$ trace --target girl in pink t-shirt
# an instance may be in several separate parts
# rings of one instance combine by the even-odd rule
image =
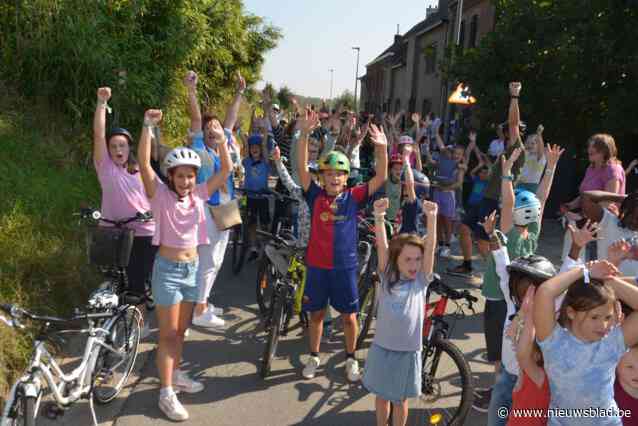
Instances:
[[[107,103],[111,96],[111,89],[107,87],[97,89],[97,105],[94,118],[93,160],[102,192],[101,212],[104,218],[111,220],[122,220],[134,217],[139,213],[146,213],[152,209],[146,196],[137,163],[131,154],[132,137],[127,130],[119,128],[111,131],[107,139],[105,129]],[[152,245],[151,241],[155,231],[155,221],[133,222],[127,225],[135,231],[135,235],[129,263],[126,269],[128,281],[128,290],[142,296],[146,293],[146,284],[151,274],[154,259],[157,249]],[[148,329],[147,321],[145,321],[143,336]],[[144,306],[140,306],[142,312],[146,317]],[[103,222],[100,226],[112,226]]]
[[[177,398],[174,389],[189,393],[201,392],[204,387],[202,383],[194,381],[179,369],[185,331],[190,324],[194,305],[199,295],[196,279],[198,264],[197,245],[208,243],[205,214],[206,202],[212,194],[225,184],[231,171],[231,159],[225,143],[226,139],[219,121],[215,120],[211,125],[221,162],[221,170],[206,182],[196,185],[196,176],[202,162],[196,152],[188,148],[176,148],[165,157],[164,164],[169,182],[166,186],[156,175],[150,164],[152,130],[162,118],[161,110],[147,110],[145,117],[138,153],[142,178],[146,194],[150,200],[157,227],[152,243],[160,247],[154,263],[152,278],[152,289],[157,308],[159,328],[159,339],[157,361],[161,384],[159,406],[170,420],[181,421],[188,419],[189,415]]]

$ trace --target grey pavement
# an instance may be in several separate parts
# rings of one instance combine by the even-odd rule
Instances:
[[[264,381],[258,374],[258,367],[263,349],[265,336],[259,316],[255,298],[255,263],[247,265],[238,277],[234,277],[226,266],[222,270],[215,286],[214,302],[225,309],[226,328],[222,331],[192,330],[185,345],[183,368],[206,385],[206,390],[199,394],[178,396],[190,414],[190,420],[184,423],[193,425],[242,426],[321,425],[330,426],[375,424],[374,399],[361,385],[348,383],[344,374],[345,355],[340,331],[321,347],[322,364],[315,379],[306,381],[300,374],[307,352],[307,340],[300,328],[296,327],[280,341],[270,377]],[[118,400],[105,407],[98,407],[98,417],[103,425],[138,426],[171,424],[157,408],[159,385],[155,366],[154,335],[142,348],[135,380]],[[493,380],[492,368],[485,359],[482,312],[483,301],[475,308],[477,313],[456,321],[451,340],[460,348],[470,365],[476,386],[490,386]],[[538,253],[549,257],[558,265],[563,233],[555,221],[545,221]],[[444,407],[446,400],[437,402],[440,406],[428,406],[421,399],[410,400],[410,413],[409,425],[427,425],[429,415]],[[90,425],[89,413],[85,402],[73,407],[60,421],[37,423],[48,425]],[[480,290],[478,285],[442,274],[445,281],[456,288],[468,288],[478,297]],[[485,425],[486,415],[471,410],[465,425]],[[451,263],[447,260],[438,260],[436,269],[441,272]],[[357,354],[363,367],[365,359],[365,348]],[[474,264],[482,269],[482,261]],[[453,253],[458,254],[458,247],[454,247]],[[460,258],[454,257],[452,264]]]

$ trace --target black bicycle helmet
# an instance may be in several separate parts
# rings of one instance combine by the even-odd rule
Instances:
[[[535,255],[528,255],[530,256],[521,257],[514,259],[507,267],[508,272],[519,272],[528,276],[533,279],[542,281],[547,280],[555,276],[557,272],[553,264],[546,257]]]
[[[120,135],[124,136],[128,139],[129,145],[133,144],[133,138],[131,134],[127,129],[121,128],[114,128],[109,131],[107,138],[108,142],[113,136]]]

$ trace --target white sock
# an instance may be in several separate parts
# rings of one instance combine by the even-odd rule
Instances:
[[[164,387],[160,389],[160,398],[164,398],[169,396],[174,395],[174,391],[171,385],[167,387]]]

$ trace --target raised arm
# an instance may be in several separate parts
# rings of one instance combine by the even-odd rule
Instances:
[[[209,196],[211,195],[225,185],[232,170],[232,163],[228,149],[227,139],[224,130],[219,123],[218,120],[210,120],[208,125],[213,135],[214,141],[217,146],[220,159],[220,172],[212,175],[206,182]]]
[[[502,169],[501,184],[502,207],[501,208],[501,223],[500,228],[503,233],[506,234],[513,228],[513,213],[515,201],[514,198],[512,167],[515,161],[517,160],[521,153],[521,148],[516,148],[508,159],[501,155],[501,165]]]
[[[510,140],[512,144],[520,140],[520,133],[519,128],[520,124],[519,97],[522,86],[520,82],[511,82],[509,85],[510,99],[510,103],[508,117],[508,124]]]
[[[533,316],[535,290],[535,286],[530,286],[525,295],[520,312],[520,316],[519,321],[523,320],[523,328],[516,344],[516,357],[522,370],[534,381],[536,385],[540,387],[545,379],[545,375],[542,367],[538,366],[534,357],[533,346],[534,348],[535,330]]]
[[[293,194],[295,190],[299,190],[300,188],[294,181],[283,164],[281,160],[281,156],[279,147],[275,147],[272,152],[272,156],[274,161],[277,172],[283,184],[290,193]]]
[[[373,205],[374,209],[375,229],[377,256],[377,267],[379,273],[383,273],[386,269],[388,258],[388,244],[386,232],[386,224],[385,219],[386,211],[389,206],[389,202],[388,198],[382,198],[375,201]]]
[[[308,169],[308,138],[313,129],[316,128],[319,123],[318,114],[314,111],[310,110],[306,110],[305,115],[298,120],[298,126],[301,132],[300,138],[297,143],[298,147],[297,154],[297,170],[301,187],[305,191],[307,191],[310,185],[312,179]]]
[[[612,193],[604,191],[584,191],[580,197],[582,210],[585,217],[595,222],[599,222],[602,221],[604,209],[599,203],[604,202],[612,202],[621,203],[626,197],[626,195],[621,195],[616,193]]]
[[[190,119],[190,131],[193,133],[202,132],[202,117],[198,99],[197,91],[198,77],[194,71],[188,71],[184,79],[184,83],[187,88],[189,113]]]
[[[108,108],[107,103],[111,96],[111,89],[107,87],[98,88],[97,95],[97,103],[94,115],[93,132],[93,155],[95,164],[101,163],[104,158],[109,155],[108,152],[106,137],[106,109]]]
[[[237,119],[242,98],[244,92],[246,88],[246,83],[244,79],[238,71],[237,76],[237,88],[235,96],[227,111],[223,126],[226,129],[233,129],[235,125]]]
[[[626,177],[630,174],[633,169],[638,165],[638,159],[635,159],[631,161],[628,166],[625,170],[625,173]]]
[[[471,130],[469,134],[469,141],[470,141],[464,152],[464,160],[465,164],[469,166],[471,153],[475,151],[476,145],[476,137],[477,139],[476,131],[472,130]],[[476,157],[478,158],[476,159],[480,161],[480,158]]]
[[[149,199],[153,198],[155,194],[157,186],[157,182],[156,175],[152,168],[150,163],[151,155],[151,141],[153,128],[156,127],[162,118],[162,110],[146,110],[144,118],[144,123],[140,138],[140,141],[138,149],[138,157],[139,167],[146,194]]]
[[[545,155],[545,146],[543,138],[544,127],[541,123],[537,127],[536,133],[537,137],[537,157],[540,161]]]
[[[438,204],[425,200],[422,202],[422,207],[427,219],[427,234],[424,240],[425,242],[425,250],[423,260],[423,271],[427,278],[434,272],[434,261],[437,236],[436,237],[437,222]]]
[[[632,309],[633,311],[622,323],[621,327],[623,332],[626,347],[632,347],[638,344],[638,287],[636,287],[635,283],[629,283],[617,277],[612,277],[605,282],[614,290],[617,297]]]
[[[537,289],[534,301],[534,322],[536,329],[536,333],[538,341],[543,341],[550,336],[556,324],[555,309],[555,300],[572,285],[579,280],[584,278],[584,272],[583,268],[575,268],[562,273],[546,281]],[[603,280],[617,274],[617,270],[612,264],[605,260],[600,260],[586,264],[591,278]]]
[[[548,144],[547,149],[547,165],[542,179],[536,193],[541,205],[540,216],[542,218],[546,201],[550,192],[556,167],[561,155],[563,154],[564,150],[557,145],[549,146]]]
[[[407,196],[410,203],[416,201],[417,196],[416,198],[414,175],[409,161],[410,157],[410,151],[406,150],[404,157],[404,161],[403,165],[404,171],[403,171],[405,178],[405,187],[407,191]]]
[[[368,196],[370,196],[376,192],[383,185],[387,179],[388,173],[388,157],[387,140],[383,130],[381,130],[375,125],[371,123],[370,132],[371,140],[375,147],[375,175],[368,183]]]

